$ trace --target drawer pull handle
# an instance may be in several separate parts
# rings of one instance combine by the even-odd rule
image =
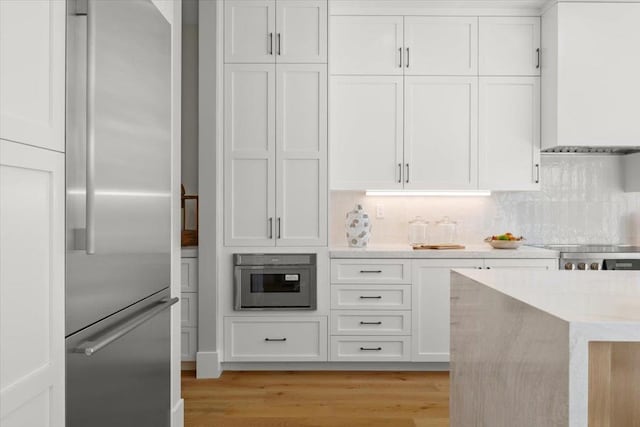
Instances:
[[[378,274],[382,273],[382,270],[360,270],[360,273],[363,274],[371,273]]]
[[[381,321],[373,322],[369,322],[361,321],[360,324],[363,325],[381,325],[382,323]]]
[[[358,298],[363,299],[382,299],[382,296],[361,296]]]
[[[382,349],[382,347],[369,348],[367,347],[360,347],[360,350],[363,351],[381,351]]]
[[[276,339],[270,338],[265,338],[265,341],[268,342],[283,342],[287,340],[286,338],[280,338]]]

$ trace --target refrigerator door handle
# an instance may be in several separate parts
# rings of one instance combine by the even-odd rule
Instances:
[[[174,298],[162,300],[159,304],[154,306],[135,317],[109,333],[90,341],[86,341],[73,350],[74,353],[82,353],[87,356],[91,356],[113,342],[121,338],[179,301],[179,298],[175,297]]]
[[[92,5],[92,0],[87,1],[87,65],[86,88],[86,190],[85,201],[86,229],[85,240],[86,252],[89,256],[95,254],[95,142],[95,64],[96,60],[95,55],[95,15],[91,13]]]

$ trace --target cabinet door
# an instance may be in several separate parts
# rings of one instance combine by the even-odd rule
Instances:
[[[27,426],[42,426],[63,427],[65,423],[65,337],[64,311],[65,307],[64,258],[65,251],[64,234],[64,154],[6,141],[0,141],[0,361],[0,425],[8,427]]]
[[[477,75],[477,17],[405,17],[404,36],[405,41],[404,62],[406,75]]]
[[[225,34],[224,39],[226,63],[275,63],[275,36],[275,0],[225,0]]]
[[[330,59],[331,74],[387,75],[403,75],[403,17],[399,16],[336,16],[331,18],[330,45],[331,61]]]
[[[405,163],[404,188],[411,189],[455,190],[477,188],[477,77],[405,77],[405,128],[404,157]]]
[[[540,190],[539,176],[540,152],[540,89],[538,77],[481,77],[480,81],[479,98],[479,136],[480,166],[480,188],[499,191]]]
[[[479,268],[483,267],[483,260],[421,260],[413,262],[412,321],[412,362],[449,362],[450,318],[450,277],[451,269],[462,268]]]
[[[59,151],[65,151],[65,128],[64,124],[65,98],[65,2],[54,0],[34,1],[0,0],[0,138]]]
[[[284,63],[327,63],[327,0],[278,0],[276,12],[276,36],[275,46],[277,62]]]
[[[322,64],[277,65],[277,113],[276,133],[277,161],[276,193],[277,204],[276,237],[278,246],[321,246],[326,244],[327,236],[327,80],[326,65]]]
[[[402,189],[403,129],[403,78],[392,76],[341,76],[332,78],[332,84],[330,92],[331,178],[331,188],[335,190]]]
[[[225,121],[224,125],[225,167],[225,245],[274,246],[275,196],[275,65],[254,65],[225,65]]]
[[[225,361],[284,362],[309,361],[327,361],[328,343],[327,318],[323,316],[289,317],[280,316],[272,316],[268,317],[224,317]]]
[[[531,76],[540,75],[540,17],[479,17],[479,71],[480,75],[498,76],[503,75],[520,76],[518,75]]]

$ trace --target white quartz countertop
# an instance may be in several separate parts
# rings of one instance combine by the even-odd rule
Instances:
[[[528,246],[522,246],[517,249],[494,249],[489,245],[485,243],[479,244],[465,244],[466,249],[444,250],[413,250],[408,244],[402,245],[376,245],[361,249],[344,246],[340,247],[339,246],[330,248],[330,258],[384,258],[423,259],[427,258],[444,259],[461,259],[468,258],[473,259],[478,258],[482,259],[487,258],[506,259],[504,258],[519,259],[556,259],[560,257],[557,251]]]
[[[562,271],[468,270],[455,270],[486,286],[568,322],[579,323],[615,324],[619,325],[633,323],[640,327],[640,272],[632,271]]]

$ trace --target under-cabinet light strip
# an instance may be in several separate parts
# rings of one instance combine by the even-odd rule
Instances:
[[[491,191],[487,190],[450,191],[420,191],[390,190],[366,190],[366,196],[413,196],[458,197],[486,197],[491,195]]]

